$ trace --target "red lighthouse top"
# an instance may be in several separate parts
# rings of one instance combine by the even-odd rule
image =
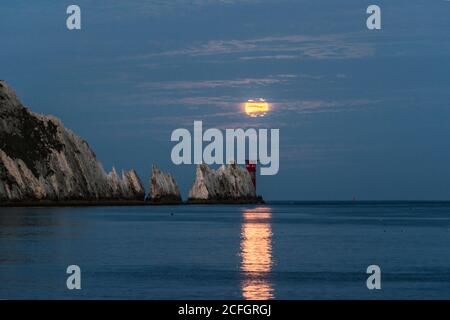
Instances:
[[[256,189],[256,161],[252,161],[246,160],[246,168],[249,173],[250,173],[252,180],[253,183]]]

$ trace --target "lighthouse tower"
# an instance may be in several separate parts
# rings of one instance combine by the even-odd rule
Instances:
[[[249,173],[250,173],[252,181],[254,185],[254,186],[256,190],[256,170],[257,162],[255,161],[246,160],[246,168]]]

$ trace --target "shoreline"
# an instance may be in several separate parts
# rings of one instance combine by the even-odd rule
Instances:
[[[98,207],[131,206],[180,206],[199,205],[203,206],[210,205],[261,205],[265,204],[272,205],[279,205],[326,206],[334,206],[338,205],[353,206],[395,206],[422,207],[435,206],[450,207],[450,200],[392,200],[348,201],[336,201],[332,200],[324,201],[294,201],[290,200],[280,201],[263,201],[247,199],[239,200],[197,200],[193,201],[191,200],[178,202],[168,201],[162,201],[158,202],[139,200],[105,200],[93,201],[84,200],[62,201],[35,201],[13,202],[0,202],[0,208],[54,207]]]
[[[0,203],[0,207],[12,208],[29,207],[98,207],[121,206],[172,206],[195,205],[222,205],[245,204],[264,204],[264,201],[257,199],[245,199],[237,200],[232,199],[230,200],[211,200],[183,201],[179,202],[171,201],[156,201],[134,200],[94,200],[90,201],[88,200],[56,201],[34,201],[12,202],[6,202]]]

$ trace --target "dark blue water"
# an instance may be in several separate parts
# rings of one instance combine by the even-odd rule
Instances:
[[[0,208],[0,299],[22,298],[179,299],[403,299],[409,298],[424,299],[438,298],[450,299],[450,205],[437,203],[423,204],[413,203],[331,204],[275,204],[263,206],[203,206],[60,208]],[[80,265],[82,290],[68,290],[66,286],[66,268],[70,265]],[[366,267],[374,264],[381,267],[381,290],[368,290],[366,286]]]

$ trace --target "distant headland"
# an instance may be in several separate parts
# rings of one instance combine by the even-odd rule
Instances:
[[[147,195],[141,180],[135,170],[123,171],[119,175],[113,167],[111,172],[106,172],[87,142],[65,127],[61,121],[55,117],[35,113],[24,106],[11,88],[4,81],[0,81],[0,206],[80,206],[103,205],[136,205],[189,204],[219,204],[264,203],[262,197],[257,195],[254,178],[249,171],[235,164],[222,165],[217,171],[204,164],[198,165],[195,180],[189,194],[188,202],[183,202],[176,182],[170,173],[163,173],[154,165],[149,179],[150,189]]]

